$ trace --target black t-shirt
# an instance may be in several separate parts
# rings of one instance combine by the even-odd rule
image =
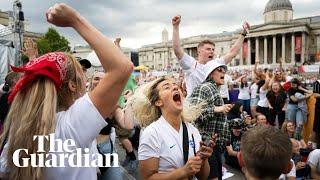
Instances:
[[[291,88],[288,90],[289,104],[299,104],[297,102],[293,102],[290,97],[293,96],[295,96],[295,93],[300,92],[298,93],[304,94],[304,92],[298,89]]]
[[[315,81],[313,84],[313,92],[316,93],[320,94],[320,82],[319,81]],[[316,98],[316,107],[319,108],[320,108],[320,98]]]
[[[243,134],[238,135],[240,136],[235,136],[232,132],[231,134],[231,142],[227,145],[231,145],[233,150],[234,151],[240,152],[238,151],[240,151],[240,147],[241,135]]]
[[[276,96],[277,95],[274,95],[270,90],[267,94],[267,98],[270,104],[276,112],[277,111],[281,111],[285,104],[287,96],[285,92],[280,92],[280,94]]]

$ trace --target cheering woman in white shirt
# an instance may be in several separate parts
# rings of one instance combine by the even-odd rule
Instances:
[[[201,108],[197,107],[193,107],[184,101],[183,95],[177,84],[173,80],[166,78],[159,78],[136,91],[131,100],[135,116],[143,128],[145,128],[141,134],[138,154],[142,179],[185,179],[195,177],[199,179],[207,179],[210,169],[208,162],[208,158],[212,153],[212,147],[213,143],[212,138],[207,139],[212,141],[206,146],[201,142],[201,137],[199,131],[189,122],[196,119],[201,113]]]
[[[85,94],[85,87],[84,74],[79,63],[72,56],[62,52],[49,53],[31,61],[24,66],[19,68],[13,68],[14,71],[25,73],[15,86],[9,99],[12,104],[6,122],[4,132],[1,137],[0,144],[4,148],[1,154],[0,161],[1,178],[7,178],[11,180],[24,179],[34,179],[59,180],[63,179],[74,180],[80,180],[97,179],[96,167],[70,167],[68,164],[68,158],[56,161],[59,162],[65,162],[65,167],[54,167],[50,168],[32,167],[31,166],[20,168],[13,164],[13,153],[18,149],[27,149],[28,153],[20,153],[18,158],[20,163],[32,154],[40,155],[39,154],[37,141],[34,141],[34,135],[47,135],[53,133],[55,138],[64,141],[68,139],[74,140],[74,145],[69,146],[69,149],[89,149],[89,154],[92,155],[95,148],[92,143],[101,130],[106,124],[104,119],[112,112],[125,85],[132,71],[133,66],[129,59],[106,37],[95,28],[76,11],[70,7],[64,4],[56,4],[46,12],[47,21],[57,26],[66,27],[71,27],[79,33],[95,51],[105,71],[108,72],[93,91]],[[49,147],[49,143],[45,142],[45,153],[48,153]],[[65,151],[61,153],[70,153]],[[85,157],[81,156],[80,159]]]

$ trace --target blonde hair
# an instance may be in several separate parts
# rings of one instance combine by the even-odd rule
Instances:
[[[159,98],[158,95],[158,91],[156,88],[158,84],[165,80],[169,80],[169,78],[161,77],[138,88],[133,95],[129,98],[128,103],[132,105],[132,109],[134,116],[138,121],[141,127],[145,128],[153,122],[160,118],[162,114],[161,113],[160,108],[154,105],[155,101]],[[191,104],[189,101],[185,100],[183,103],[182,120],[185,122],[192,122],[196,120],[201,114],[202,108],[206,103],[200,103],[196,105]]]
[[[21,168],[16,167],[13,163],[12,156],[16,149],[28,149],[28,154],[22,152],[19,156],[19,161],[23,158],[30,157],[30,154],[39,154],[37,151],[38,144],[33,139],[33,135],[47,135],[55,131],[56,119],[56,113],[58,108],[64,109],[69,107],[76,96],[71,94],[68,85],[69,81],[72,81],[76,83],[77,87],[76,93],[80,93],[83,84],[81,76],[83,73],[80,64],[71,55],[67,55],[68,59],[65,64],[67,71],[61,88],[58,92],[53,82],[53,81],[46,77],[40,77],[34,80],[33,82],[17,93],[13,101],[4,126],[4,131],[1,136],[0,141],[1,145],[8,139],[7,169],[9,170],[8,178],[12,180],[25,179],[33,179],[40,180],[44,179],[43,168],[30,166]],[[49,147],[49,144],[46,140],[45,145],[45,150],[48,151]]]

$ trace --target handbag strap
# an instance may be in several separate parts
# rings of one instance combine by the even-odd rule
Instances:
[[[182,123],[183,127],[183,148],[184,160],[184,164],[186,164],[188,160],[189,148],[188,132],[186,125],[183,121]]]

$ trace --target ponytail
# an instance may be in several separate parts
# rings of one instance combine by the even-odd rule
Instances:
[[[20,149],[28,149],[28,153],[26,154],[22,151],[19,155],[19,162],[23,157],[30,156],[28,154],[39,154],[37,153],[38,144],[33,139],[33,135],[47,135],[54,132],[56,122],[55,118],[57,102],[57,93],[55,85],[51,80],[45,77],[38,78],[24,89],[18,92],[12,103],[7,119],[5,123],[4,131],[0,139],[0,143],[4,145],[6,138],[8,141],[7,168],[9,172],[8,178],[12,180],[25,179],[33,179],[40,180],[44,179],[43,169],[39,167],[31,167],[31,166],[20,168],[14,165],[13,162],[12,156],[15,150]],[[47,153],[50,144],[49,143],[45,142],[45,149]]]

